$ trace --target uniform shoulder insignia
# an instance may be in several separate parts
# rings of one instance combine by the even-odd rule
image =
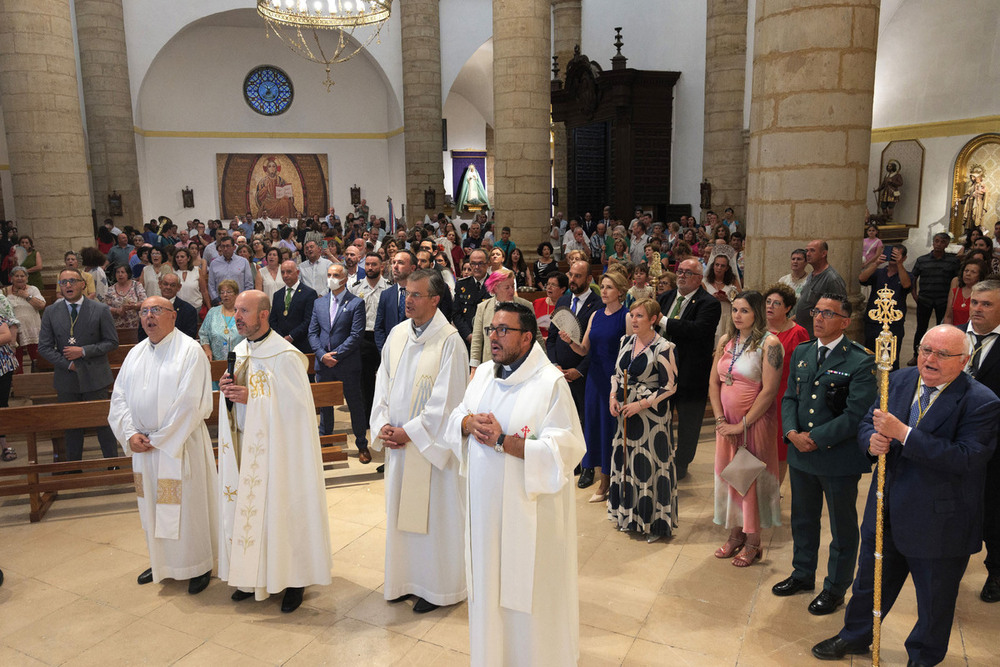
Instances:
[[[800,343],[796,346],[797,348],[810,345],[817,341],[815,340],[817,339],[809,339],[811,340],[807,340]]]
[[[862,344],[856,341],[851,341],[853,346],[861,350],[870,355],[874,355],[876,353],[869,349]]]

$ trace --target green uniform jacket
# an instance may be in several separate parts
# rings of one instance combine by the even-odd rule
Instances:
[[[788,454],[788,465],[809,474],[829,476],[852,475],[871,472],[871,463],[858,446],[857,437],[859,424],[876,399],[877,389],[874,355],[858,344],[845,336],[828,355],[822,366],[818,368],[818,342],[814,340],[799,344],[792,353],[788,386],[782,401],[782,435],[791,431],[808,432],[819,449],[806,453],[799,452],[789,441]],[[849,386],[845,412],[836,417],[827,404],[826,394],[829,387]]]

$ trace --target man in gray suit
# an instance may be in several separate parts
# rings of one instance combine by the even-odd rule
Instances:
[[[54,366],[54,385],[60,403],[109,399],[108,389],[113,380],[107,354],[118,346],[118,337],[109,307],[103,303],[83,297],[84,281],[80,270],[67,268],[59,273],[59,285],[64,302],[54,304],[43,313],[38,348],[40,354]],[[66,460],[82,460],[84,429],[68,429],[66,433]],[[109,458],[118,456],[118,445],[111,430],[107,425],[96,429],[103,456]]]

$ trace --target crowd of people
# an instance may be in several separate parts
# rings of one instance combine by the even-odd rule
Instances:
[[[980,597],[1000,602],[1000,466],[995,459],[1000,366],[1000,281],[990,239],[971,232],[959,255],[948,253],[946,233],[908,271],[906,247],[883,245],[876,226],[866,228],[859,285],[870,288],[866,310],[855,316],[844,277],[828,262],[829,245],[820,238],[790,253],[790,272],[773,285],[746,288],[743,275],[745,230],[731,210],[663,224],[639,208],[628,223],[604,208],[601,219],[554,216],[530,263],[507,227],[497,228],[485,213],[457,226],[443,214],[409,229],[387,230],[383,218],[335,214],[269,226],[248,216],[223,221],[152,221],[141,231],[104,222],[93,247],[65,254],[57,281],[63,305],[45,304],[41,257],[30,238],[6,227],[0,310],[0,390],[5,400],[26,356],[51,361],[60,402],[106,397],[112,381],[105,357],[124,329],[150,341],[132,349],[115,385],[110,428],[98,432],[104,456],[117,456],[116,438],[133,458],[152,566],[138,580],[189,579],[192,594],[207,587],[215,557],[236,601],[285,591],[283,611],[295,610],[307,585],[330,583],[318,437],[332,433],[334,411],[323,408],[318,429],[302,428],[314,412],[303,355],[313,353],[316,381],[341,381],[360,463],[371,463],[371,449],[385,452],[387,530],[385,599],[394,604],[413,596],[419,614],[469,597],[473,652],[557,665],[577,651],[574,483],[602,504],[613,527],[653,543],[672,536],[678,525],[678,492],[696,452],[707,407],[715,419],[714,521],[729,533],[714,555],[744,569],[764,558],[762,531],[781,522],[781,484],[790,477],[793,573],[771,589],[777,597],[815,590],[823,503],[832,517],[828,573],[807,610],[816,616],[836,612],[853,582],[855,602],[870,594],[870,573],[854,566],[871,560],[870,510],[859,525],[856,507],[858,484],[882,452],[899,486],[934,481],[951,504],[924,522],[971,536],[941,549],[914,548],[911,521],[893,518],[895,591],[911,571],[917,587],[940,586],[906,644],[914,664],[936,664],[945,654],[961,574],[985,527],[988,577]],[[903,312],[910,293],[918,304],[911,371],[893,376],[890,412],[876,410],[875,338],[882,327],[869,314],[881,288],[889,287]],[[204,459],[208,360],[237,362],[217,385],[234,417],[220,421],[218,480],[209,464],[195,490],[196,509],[163,501],[148,479],[180,484],[179,454]],[[842,634],[813,647],[818,658],[866,651],[871,638],[857,623],[859,602],[850,603]],[[150,367],[184,376],[185,391],[171,393]],[[281,382],[295,403],[277,411],[268,384]],[[82,456],[82,434],[66,435],[68,461]],[[292,485],[302,505],[293,522],[279,510],[289,504]],[[276,451],[291,429],[301,435],[286,459]],[[752,478],[735,472],[747,453],[759,463]],[[856,317],[863,319],[864,345],[845,336]],[[200,546],[183,554],[164,539],[195,540]],[[902,319],[890,328],[901,343],[905,331]],[[917,386],[937,390],[927,404]],[[17,456],[4,442],[4,461]]]

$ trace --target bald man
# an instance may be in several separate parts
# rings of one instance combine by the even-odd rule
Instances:
[[[971,554],[981,550],[984,489],[987,465],[995,448],[1000,399],[964,371],[974,351],[966,333],[951,325],[940,325],[929,330],[919,343],[917,367],[901,369],[890,374],[888,411],[880,411],[876,401],[857,430],[860,448],[874,461],[879,455],[886,454],[886,474],[882,565],[881,616],[883,623],[908,576],[912,576],[917,602],[917,622],[904,644],[910,665],[936,665],[944,659],[949,643],[959,586]],[[812,652],[819,659],[839,659],[849,654],[867,654],[872,640],[877,475],[873,477],[861,530],[861,544],[857,572],[841,633],[814,646]]]
[[[235,302],[235,326],[244,339],[235,347],[236,359],[234,375],[225,374],[220,381],[219,425],[220,531],[219,577],[236,588],[231,600],[238,602],[254,596],[259,601],[284,590],[281,612],[290,613],[301,605],[305,586],[329,584],[332,564],[324,478],[314,402],[307,374],[307,356],[269,328],[271,302],[263,291],[251,290],[240,293]],[[228,409],[224,399],[229,399],[234,407]]]
[[[167,579],[189,580],[189,594],[198,594],[208,585],[216,555],[217,507],[217,478],[211,440],[205,422],[212,412],[211,370],[209,361],[195,340],[175,328],[176,314],[171,301],[155,295],[142,302],[139,312],[142,328],[148,337],[129,351],[115,382],[108,421],[116,437],[132,460],[140,518],[146,535],[151,567],[139,575],[138,583],[142,585]]]

